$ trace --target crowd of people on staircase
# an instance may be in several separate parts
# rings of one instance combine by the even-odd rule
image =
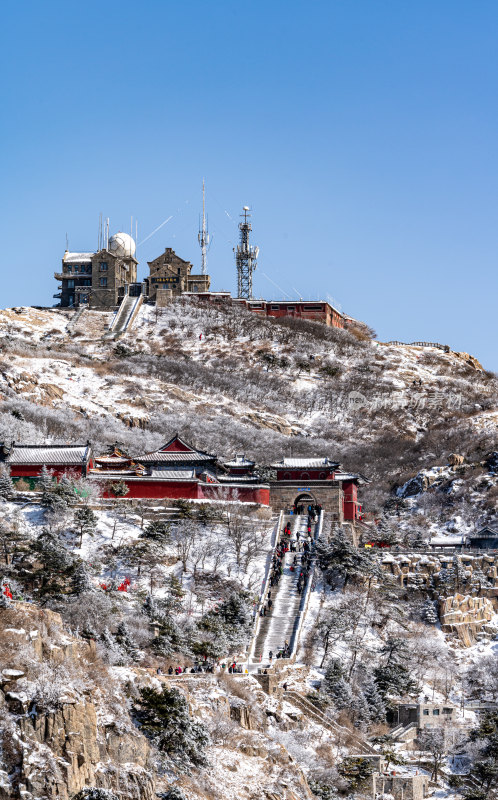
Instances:
[[[298,529],[293,537],[291,523],[287,522],[279,538],[273,555],[268,590],[260,608],[260,617],[271,613],[275,602],[271,592],[279,591],[274,589],[278,584],[283,573],[286,553],[295,553],[289,564],[289,571],[296,574],[296,588],[299,595],[303,592],[306,586],[310,573],[313,548],[312,525],[317,522],[322,507],[309,505],[307,510],[308,514],[305,532]],[[270,664],[276,659],[290,657],[291,651],[287,639],[281,648],[274,653],[270,650],[269,655]],[[293,508],[299,509],[300,505]]]

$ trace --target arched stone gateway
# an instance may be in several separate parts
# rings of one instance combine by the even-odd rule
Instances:
[[[294,502],[294,507],[303,506],[306,514],[307,509],[309,505],[318,505],[317,501],[314,495],[310,492],[306,492],[304,493],[298,494]]]

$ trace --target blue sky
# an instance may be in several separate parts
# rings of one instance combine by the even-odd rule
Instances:
[[[498,6],[495,0],[417,0],[329,0],[325,2],[158,2],[27,2],[3,8],[2,79],[2,233],[4,245],[1,305],[52,305],[56,285],[51,272],[59,267],[68,233],[70,250],[95,249],[99,211],[111,219],[111,232],[130,229],[130,215],[138,219],[139,242],[171,214],[174,218],[138,249],[140,275],[146,275],[146,263],[169,246],[198,266],[200,261],[197,233],[202,177],[206,179],[211,244],[209,263],[213,289],[236,290],[232,248],[236,241],[238,216],[244,203],[252,206],[254,243],[261,247],[254,283],[256,296],[333,297],[343,310],[371,324],[381,340],[435,340],[475,354],[490,369],[498,369],[495,339],[498,241],[498,72],[497,68]]]

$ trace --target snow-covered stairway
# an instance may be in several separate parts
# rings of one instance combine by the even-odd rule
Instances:
[[[116,339],[120,334],[125,332],[132,324],[143,301],[143,295],[135,296],[126,295],[123,299],[110,325],[108,330],[104,335],[103,339]]]
[[[271,588],[273,605],[270,613],[261,619],[259,628],[253,652],[252,663],[269,664],[269,652],[273,652],[273,663],[276,663],[276,653],[283,648],[286,641],[290,642],[301,600],[301,596],[297,590],[297,585],[299,574],[302,554],[288,551],[282,560],[283,571],[279,583]],[[301,541],[305,540],[307,533],[307,515],[298,516],[287,516],[283,518],[282,527],[290,521],[292,532],[291,539],[296,540],[296,532],[300,533]],[[298,563],[294,571],[290,569],[296,554]]]

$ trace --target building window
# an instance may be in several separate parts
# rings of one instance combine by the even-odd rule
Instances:
[[[310,477],[309,473],[305,472],[303,472],[300,477],[304,480],[309,480],[310,478]]]
[[[323,472],[322,471],[319,475],[319,478],[322,479],[326,479],[326,474]]]
[[[285,472],[283,478],[284,476],[284,480],[290,480],[291,478],[291,476],[290,472]]]
[[[69,264],[65,269],[65,273],[66,272],[69,274],[73,273],[72,272],[72,268]]]
[[[287,306],[287,311],[295,311],[295,306]]]
[[[91,279],[88,279],[86,278],[82,280],[81,285],[84,286],[91,286]]]
[[[92,266],[91,265],[87,265],[86,268],[86,272],[87,274],[91,274],[92,270]]]
[[[81,296],[80,297],[80,303],[88,303],[88,295],[83,295]]]
[[[429,714],[429,710],[427,709],[423,709],[423,714],[424,716],[428,716]]]
[[[107,277],[101,277],[100,280],[100,286],[105,287],[107,286]]]
[[[280,306],[276,304],[272,304],[271,307],[272,310],[279,310],[280,308]]]
[[[433,709],[433,712],[432,712],[434,716],[439,716],[440,712],[439,709]]]
[[[108,269],[108,263],[106,262],[100,262],[100,271],[107,271]]]
[[[75,283],[74,279],[71,279],[67,281],[67,287],[68,289],[72,289],[75,287]]]

